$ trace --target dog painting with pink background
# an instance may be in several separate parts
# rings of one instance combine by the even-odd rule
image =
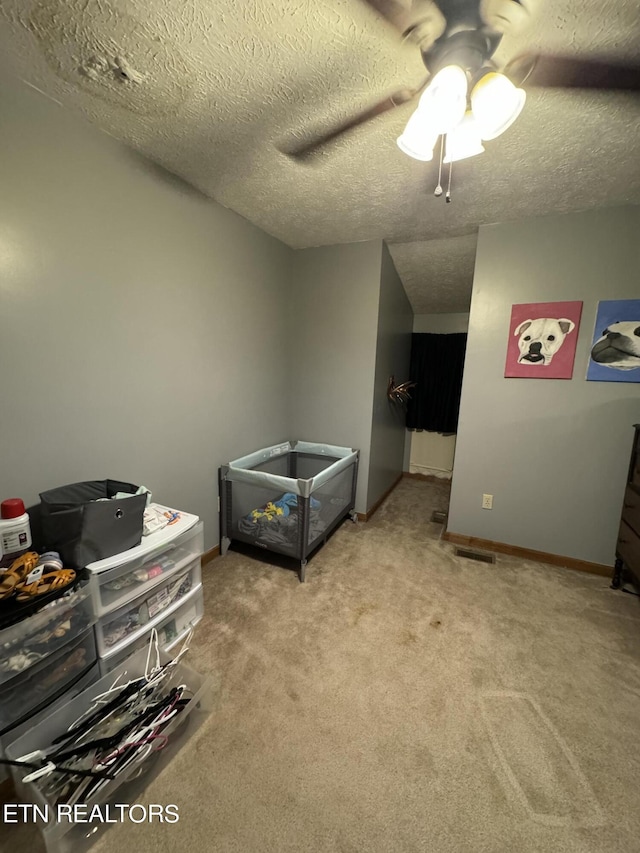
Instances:
[[[583,302],[562,302],[517,304],[512,306],[505,370],[505,377],[516,378],[572,379],[574,362]]]

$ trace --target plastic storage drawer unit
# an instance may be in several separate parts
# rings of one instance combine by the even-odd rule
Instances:
[[[108,559],[89,565],[89,570],[94,612],[99,617],[118,609],[128,602],[153,588],[167,577],[178,572],[202,554],[204,548],[203,525],[195,516],[183,514],[179,522],[145,538],[141,545]]]
[[[169,652],[178,647],[180,643],[200,621],[203,615],[203,600],[202,587],[200,583],[189,593],[177,602],[177,606],[170,607],[164,612],[162,620],[155,626],[158,636],[158,647],[165,652]],[[101,674],[104,675],[118,667],[128,658],[142,648],[146,648],[150,642],[148,632],[109,655],[99,661]]]
[[[94,623],[89,586],[85,584],[54,600],[30,616],[0,631],[0,709],[5,706],[5,698],[15,679],[24,677],[26,671],[48,659],[59,649],[65,647]]]
[[[213,680],[209,677],[203,677],[181,662],[176,665],[168,683],[172,686],[182,684],[187,685],[192,696],[185,708],[162,731],[168,739],[163,749],[151,752],[148,760],[132,764],[93,795],[82,800],[83,804],[97,805],[130,804],[140,802],[140,794],[159,774],[206,719],[212,706]],[[116,677],[135,678],[145,673],[146,653],[144,649],[123,665],[110,673],[51,715],[45,718],[40,725],[6,746],[6,753],[9,758],[15,760],[29,753],[50,746],[54,738],[64,732],[93,706],[94,697],[110,689]],[[71,823],[50,821],[44,824],[39,822],[47,853],[85,853],[110,825],[102,823]],[[37,805],[41,811],[55,813],[56,801],[45,796],[46,778],[23,784],[22,779],[26,774],[22,768],[12,767],[12,774],[20,802]]]
[[[21,722],[49,705],[87,672],[95,663],[97,659],[93,629],[89,628],[83,635],[76,637],[43,660],[3,685],[0,703],[0,736]]]
[[[103,616],[96,624],[95,628],[98,653],[101,658],[115,653],[156,627],[165,617],[169,608],[176,609],[180,601],[201,583],[201,561],[199,555],[187,565],[178,570],[174,569],[162,576],[162,581],[120,608]]]
[[[43,719],[68,702],[75,696],[86,689],[101,677],[99,666],[97,660],[86,673],[82,675],[64,690],[63,694],[57,698],[47,700],[46,708],[39,712],[30,716],[26,721],[17,723],[0,736],[0,756],[4,758],[4,751],[5,745],[15,740],[40,723]],[[10,776],[9,767],[0,764],[0,784]]]

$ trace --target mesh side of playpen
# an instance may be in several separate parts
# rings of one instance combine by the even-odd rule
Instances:
[[[262,548],[298,558],[307,554],[310,546],[321,541],[353,502],[354,476],[358,453],[349,449],[299,442],[287,443],[252,453],[224,467],[225,504],[227,537],[252,543]],[[303,526],[302,508],[308,505],[309,525],[306,544],[302,545]]]
[[[270,487],[234,482],[230,485],[232,490],[230,539],[237,539],[293,557],[299,556],[299,525],[297,511],[297,506],[288,505],[282,501],[283,496],[291,493],[275,491]]]
[[[353,467],[349,467],[337,473],[316,489],[312,491],[310,498],[310,523],[308,541],[307,545],[312,545],[325,536],[327,532],[335,523],[349,508],[352,504],[353,479],[354,479]]]

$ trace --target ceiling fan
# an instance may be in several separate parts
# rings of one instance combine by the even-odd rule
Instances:
[[[422,161],[431,160],[437,139],[446,140],[446,149],[441,147],[441,162],[450,163],[485,151],[482,142],[496,138],[513,123],[524,106],[526,95],[521,86],[526,82],[528,86],[640,91],[640,67],[544,54],[528,54],[517,57],[500,70],[492,59],[504,35],[528,22],[533,0],[413,0],[409,9],[398,0],[362,0],[396,28],[403,39],[415,42],[429,75],[415,88],[397,91],[322,137],[286,151],[293,158],[304,160],[319,152],[332,141],[384,113],[418,98],[418,105],[398,140],[398,146],[408,155]]]

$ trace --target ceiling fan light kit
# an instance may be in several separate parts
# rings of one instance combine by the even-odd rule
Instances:
[[[510,127],[522,110],[526,98],[524,90],[517,88],[506,75],[497,72],[491,58],[499,44],[503,33],[516,23],[522,24],[529,12],[522,0],[481,0],[476,7],[472,0],[453,7],[444,33],[430,44],[423,42],[421,49],[423,61],[432,76],[429,84],[421,94],[417,110],[410,118],[406,130],[398,139],[398,145],[407,155],[426,162],[433,159],[433,149],[439,135],[446,139],[446,154],[441,150],[438,189],[440,185],[442,163],[448,164],[483,153],[482,140],[494,139]],[[451,173],[446,200],[450,202]],[[422,129],[425,139],[418,138]]]
[[[473,115],[477,122],[482,140],[488,141],[496,138],[509,128],[521,113],[526,100],[526,94],[524,90],[515,86],[506,76],[497,72],[487,72],[480,77],[473,87],[471,94],[471,103]]]
[[[477,121],[471,111],[467,111],[461,123],[446,136],[446,148],[443,162],[447,164],[481,154],[485,151],[479,129]]]
[[[395,28],[404,43],[411,41],[420,52],[428,77],[411,88],[399,89],[327,133],[321,138],[282,148],[283,152],[303,163],[343,136],[418,98],[417,107],[397,141],[398,147],[409,156],[424,163],[433,160],[436,143],[440,137],[439,178],[435,196],[442,196],[442,166],[484,152],[482,141],[494,140],[513,124],[525,106],[526,96],[522,86],[603,91],[640,91],[640,64],[623,64],[582,57],[527,52],[513,58],[499,72],[494,56],[504,35],[522,29],[529,23],[538,0],[362,0]],[[451,173],[445,199],[450,202]]]
[[[438,72],[420,98],[418,107],[410,118],[404,131],[397,140],[398,147],[407,155],[423,162],[427,162],[433,159],[433,150],[439,136],[448,133],[461,123],[466,109],[468,83],[466,74],[460,66],[451,65],[443,68]]]
[[[435,76],[420,98],[418,110],[430,125],[437,135],[448,133],[461,122],[466,110],[468,82],[466,72],[458,65],[448,65],[441,69]]]
[[[525,90],[516,87],[504,74],[493,71],[483,71],[472,87],[469,98],[472,110],[467,110],[468,88],[467,74],[460,66],[450,65],[440,70],[422,95],[417,109],[410,118],[404,133],[398,139],[398,146],[407,154],[423,161],[431,160],[432,156],[422,156],[432,137],[432,150],[438,135],[456,135],[450,146],[447,140],[447,155],[444,162],[449,162],[482,153],[485,150],[479,142],[495,139],[512,125],[523,109],[526,99]],[[404,143],[408,132],[413,141],[409,147]],[[469,152],[461,156],[453,156],[453,150]],[[424,132],[426,138],[424,142],[419,141],[419,132]],[[422,154],[417,157],[411,151],[418,151]]]
[[[416,110],[410,118],[404,131],[397,140],[398,147],[406,154],[416,160],[427,162],[433,159],[433,150],[439,134],[432,130],[421,111]]]

